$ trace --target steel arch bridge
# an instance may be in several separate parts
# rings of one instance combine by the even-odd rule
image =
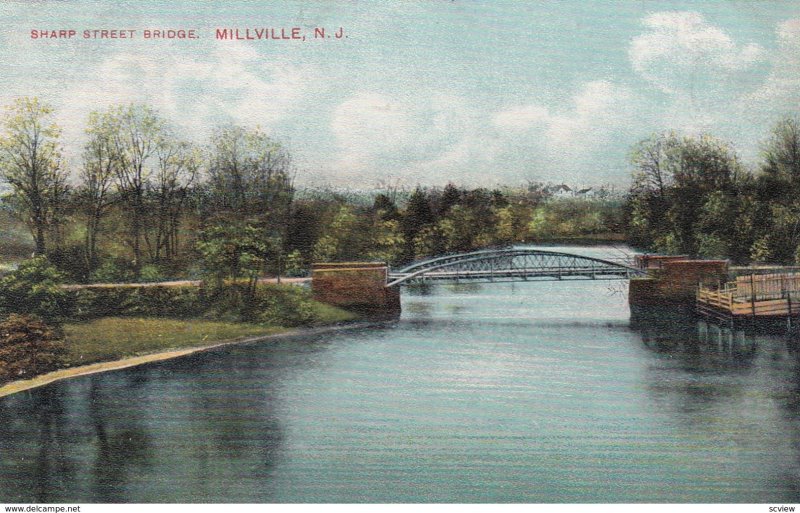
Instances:
[[[390,271],[388,275],[387,287],[392,287],[429,281],[511,281],[581,279],[608,280],[625,279],[644,274],[644,270],[632,266],[628,260],[617,260],[603,259],[567,253],[535,249],[493,249],[444,256],[414,263],[404,268]]]

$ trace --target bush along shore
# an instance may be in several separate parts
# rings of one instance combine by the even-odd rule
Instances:
[[[196,286],[132,286],[68,289],[61,286],[58,272],[43,258],[27,260],[15,271],[0,280],[0,394],[8,383],[81,366],[176,351],[175,356],[185,353],[184,349],[209,347],[225,342],[288,333],[299,329],[341,324],[357,320],[357,315],[313,300],[306,288],[290,285],[226,283],[221,287],[209,289]]]

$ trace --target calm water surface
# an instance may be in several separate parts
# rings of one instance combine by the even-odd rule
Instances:
[[[381,328],[233,347],[121,371],[73,379],[0,400],[0,502],[431,502],[800,502],[800,368],[796,342],[783,337],[755,336],[694,323],[671,323],[663,319],[632,323],[620,282],[583,282],[447,285],[403,293],[403,317],[398,323]]]

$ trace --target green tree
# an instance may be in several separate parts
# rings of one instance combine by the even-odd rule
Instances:
[[[373,204],[373,210],[377,213],[381,220],[400,220],[400,213],[394,201],[386,194],[378,194],[375,198]]]
[[[59,145],[60,129],[53,121],[53,109],[35,98],[25,98],[17,99],[7,110],[2,125],[4,131],[0,136],[0,174],[11,186],[11,202],[18,217],[26,223],[35,241],[36,255],[44,255],[47,250],[47,233],[57,227],[60,222],[67,189],[66,181],[67,173],[62,164],[61,151]]]
[[[414,242],[414,249],[415,253],[418,258],[426,258],[438,256],[446,252],[447,248],[444,236],[438,225],[430,225],[424,227],[418,232]]]
[[[341,205],[330,223],[324,230],[314,247],[313,256],[315,262],[330,262],[350,260],[360,260],[364,258],[369,250],[373,249],[370,245],[370,232],[351,206],[347,205]]]
[[[773,128],[769,138],[764,145],[763,162],[757,184],[758,199],[760,206],[756,219],[756,231],[766,248],[761,254],[768,254],[771,260],[782,263],[793,263],[800,241],[800,202],[797,198],[800,194],[800,120],[796,117],[787,117],[778,122]]]
[[[495,208],[496,230],[495,243],[505,245],[517,242],[522,242],[526,240],[528,235],[528,227],[532,217],[533,209],[523,201],[510,201],[506,206]]]
[[[126,209],[130,245],[133,252],[133,265],[137,272],[143,264],[142,244],[146,227],[146,220],[149,214],[146,193],[150,187],[153,173],[156,166],[156,153],[159,147],[164,141],[166,122],[148,105],[128,104],[130,105],[112,107],[98,116],[103,119],[101,128],[109,131],[113,147],[117,186]]]
[[[709,258],[722,258],[730,256],[733,242],[731,229],[734,224],[729,221],[735,216],[734,198],[726,195],[723,191],[717,190],[708,193],[700,210],[695,229],[698,246],[697,252],[699,256]]]
[[[269,249],[259,228],[246,223],[227,223],[223,225],[215,225],[205,229],[196,245],[205,271],[205,275],[212,279],[216,290],[225,290],[226,280],[230,280],[232,289],[237,289],[240,278],[246,278],[247,282],[245,292],[247,297],[252,297],[255,293],[258,278],[263,273],[266,263],[266,257]]]
[[[289,252],[286,256],[286,262],[284,267],[285,269],[284,274],[289,277],[300,277],[308,275],[308,268],[300,251],[296,249]]]
[[[114,201],[113,190],[114,181],[118,173],[119,160],[116,155],[113,137],[113,122],[108,113],[92,112],[89,117],[86,133],[90,138],[84,146],[83,160],[83,166],[80,177],[81,185],[77,192],[77,198],[85,215],[84,251],[88,270],[94,269],[97,264],[97,243],[101,232],[102,222]]]
[[[400,262],[405,244],[400,229],[400,223],[396,220],[383,220],[377,216],[374,220],[370,231],[372,235],[370,245],[372,249],[367,253],[368,259],[393,264]]]
[[[286,242],[293,218],[292,207],[294,194],[292,161],[290,153],[283,145],[258,129],[248,129],[238,126],[228,125],[215,129],[208,153],[208,181],[210,196],[211,218],[218,218],[218,222],[245,222],[259,228],[265,240],[277,241],[277,245],[270,243],[270,251],[275,254],[274,262],[282,263],[284,249],[292,246]],[[280,272],[277,264],[275,271]]]
[[[440,218],[447,214],[452,207],[460,203],[462,199],[463,191],[456,187],[453,183],[449,182],[443,190],[439,199],[437,209],[437,216]]]
[[[769,199],[781,199],[796,196],[800,190],[800,119],[796,116],[783,118],[773,128],[771,134],[764,147],[763,154],[764,163],[762,167],[762,184]]]
[[[215,131],[209,151],[208,177],[212,200],[218,210],[237,213],[241,217],[256,218],[274,228],[285,223],[293,195],[291,156],[285,147],[258,129],[249,130],[238,126],[222,126]]]
[[[685,253],[692,255],[719,252],[721,247],[730,247],[731,239],[729,216],[737,210],[737,184],[745,174],[733,149],[723,142],[708,135],[698,137],[680,136],[672,132],[658,135],[641,142],[635,147],[632,158],[635,168],[629,203],[629,233],[635,241],[661,251]]]
[[[466,252],[480,247],[487,246],[491,243],[491,234],[484,231],[482,225],[473,211],[464,205],[455,205],[450,209],[448,213],[437,225],[445,241],[445,247],[447,252]]]
[[[401,228],[405,242],[405,247],[402,259],[404,261],[410,261],[414,259],[414,250],[416,235],[426,226],[431,225],[434,221],[434,217],[430,205],[428,195],[422,188],[418,186],[409,197],[408,201],[401,220]]]
[[[198,149],[188,142],[179,140],[169,132],[165,132],[156,149],[157,166],[155,170],[152,191],[155,215],[154,256],[157,261],[164,257],[171,259],[177,257],[179,246],[179,230],[189,189],[197,177],[201,163],[201,156]]]

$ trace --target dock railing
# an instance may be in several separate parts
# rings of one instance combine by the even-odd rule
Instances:
[[[697,295],[697,305],[700,310],[706,310],[710,307],[718,311],[734,316],[750,316],[754,317],[769,316],[796,315],[800,312],[800,273],[774,273],[772,274],[739,276],[733,281],[718,285],[717,288],[699,285]]]
[[[714,290],[702,287],[698,288],[697,301],[719,308],[727,310],[733,310],[733,300],[734,294],[732,291],[725,289]]]

